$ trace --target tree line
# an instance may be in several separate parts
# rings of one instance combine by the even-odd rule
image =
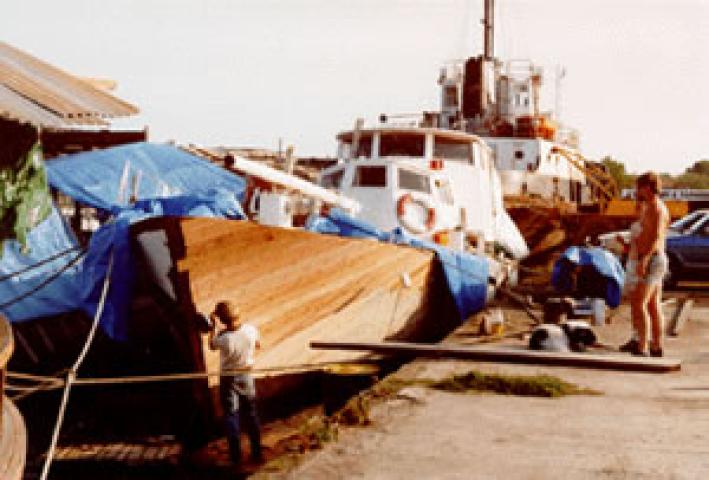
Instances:
[[[703,159],[696,162],[679,175],[674,176],[668,173],[660,173],[663,188],[670,188],[709,189],[709,159]],[[614,178],[620,189],[629,188],[634,188],[636,178],[638,174],[627,172],[624,164],[614,159],[610,156],[606,156],[600,161],[607,169],[610,175]]]

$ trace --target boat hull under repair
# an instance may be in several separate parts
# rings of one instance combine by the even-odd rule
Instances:
[[[344,238],[291,229],[264,226],[251,222],[204,218],[161,217],[140,222],[133,227],[133,235],[143,252],[148,269],[163,292],[177,303],[180,313],[178,330],[188,338],[194,368],[199,371],[218,371],[218,354],[207,349],[206,333],[200,332],[194,319],[197,314],[208,315],[219,300],[232,300],[238,304],[245,320],[260,328],[262,349],[257,354],[256,369],[291,368],[315,363],[348,361],[362,356],[352,352],[318,351],[309,349],[309,342],[316,340],[350,341],[423,340],[440,338],[457,324],[458,318],[441,270],[432,252],[361,239]],[[278,382],[262,380],[259,384],[260,397],[276,395],[279,389]],[[209,386],[214,386],[218,378],[212,378]]]
[[[27,447],[27,433],[25,424],[17,408],[3,393],[6,366],[14,347],[11,327],[5,317],[0,314],[0,479],[14,480],[22,478],[26,459]]]

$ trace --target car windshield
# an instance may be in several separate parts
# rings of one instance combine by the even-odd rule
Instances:
[[[699,221],[695,223],[692,227],[692,233],[695,234],[700,234],[704,235],[707,233],[707,229],[709,226],[709,215],[707,215]]]
[[[707,215],[707,212],[700,211],[696,211],[687,215],[676,221],[670,225],[670,229],[679,233],[685,232],[689,230],[702,218]]]

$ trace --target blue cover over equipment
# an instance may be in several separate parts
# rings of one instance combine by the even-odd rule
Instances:
[[[624,269],[617,257],[605,249],[595,247],[591,248],[574,246],[568,248],[555,263],[552,273],[552,284],[560,293],[584,297],[603,298],[609,307],[614,308],[620,304],[625,277]]]

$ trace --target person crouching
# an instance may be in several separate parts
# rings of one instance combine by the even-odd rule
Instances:
[[[244,421],[251,447],[251,459],[256,462],[263,461],[261,445],[260,423],[256,407],[256,394],[253,376],[247,371],[253,367],[255,350],[260,347],[258,330],[255,326],[242,322],[238,307],[230,301],[220,301],[210,316],[212,324],[209,335],[209,348],[220,352],[220,399],[223,410],[231,461],[238,466],[241,462],[240,425],[240,415]]]

